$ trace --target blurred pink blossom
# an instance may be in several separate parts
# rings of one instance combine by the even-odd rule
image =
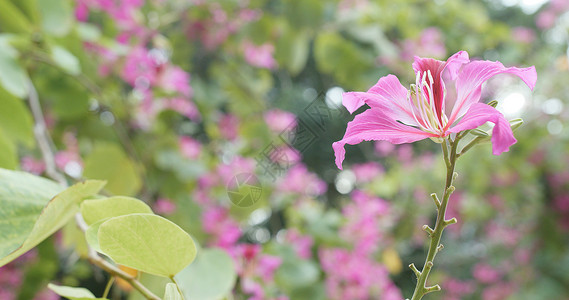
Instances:
[[[486,225],[485,230],[488,239],[499,244],[511,247],[516,246],[523,235],[523,227],[519,227],[513,228],[497,222],[492,220],[490,223]]]
[[[205,232],[212,235],[213,239],[211,243],[212,246],[216,246],[225,249],[234,245],[242,234],[241,230],[237,222],[230,217],[229,212],[226,208],[212,206],[205,209],[202,214],[202,226]]]
[[[369,0],[341,0],[338,4],[339,11],[341,12],[345,12],[351,9],[362,9],[366,7],[369,3]]]
[[[569,211],[569,195],[565,194],[563,194],[556,197],[555,196],[554,203],[554,208],[558,211],[562,213],[568,213]]]
[[[288,170],[288,171],[284,178],[281,179],[277,185],[277,190],[284,192],[290,192],[295,193],[301,195],[316,196],[321,195],[325,192],[327,188],[327,184],[316,176],[314,173],[309,172],[305,165],[301,164],[297,164]]]
[[[460,300],[464,296],[472,294],[475,290],[476,284],[472,281],[463,281],[453,278],[448,278],[440,285],[444,286],[444,291],[443,300]]]
[[[514,291],[515,286],[511,283],[502,282],[498,282],[498,283],[484,289],[482,293],[482,300],[500,300],[507,299]]]
[[[272,132],[280,133],[286,130],[293,130],[296,125],[296,116],[292,113],[278,109],[274,109],[264,112],[264,118],[265,122],[269,128]]]
[[[368,163],[356,164],[352,165],[352,170],[354,173],[358,182],[363,183],[369,182],[376,178],[384,173],[384,169],[382,165],[376,162],[366,162]]]
[[[446,56],[447,51],[444,42],[444,36],[438,28],[434,27],[430,27],[423,30],[420,35],[418,39],[413,40],[409,39],[404,41],[402,46],[401,59],[407,61],[412,60],[414,56],[432,57],[437,58],[442,58]]]
[[[202,146],[200,142],[188,136],[181,136],[178,140],[179,147],[181,152],[184,157],[194,160],[198,158],[200,155],[202,150]]]
[[[387,141],[376,141],[374,144],[376,153],[381,157],[384,157],[389,155],[395,150],[396,146],[393,144]]]
[[[61,297],[49,289],[47,288],[42,289],[39,293],[35,295],[34,300],[59,300],[60,298]]]
[[[224,138],[228,139],[229,140],[234,140],[237,136],[240,123],[239,119],[235,116],[231,114],[224,114],[219,121],[219,126],[220,132]]]
[[[344,240],[349,241],[354,245],[354,252],[363,255],[370,255],[376,251],[379,244],[384,235],[385,225],[382,221],[386,221],[385,217],[389,214],[390,208],[388,203],[382,199],[370,195],[361,191],[357,190],[352,193],[352,202],[343,207],[342,213],[346,219],[346,223],[340,228],[339,234]]]
[[[502,275],[501,272],[489,265],[485,263],[479,263],[474,266],[473,271],[473,277],[480,282],[483,283],[487,284],[495,282],[500,279]]]
[[[42,160],[29,156],[24,156],[21,160],[21,166],[22,170],[33,174],[38,175],[42,174],[45,170],[45,164]]]
[[[166,215],[167,215],[171,214],[175,212],[177,207],[175,203],[171,200],[166,198],[160,198],[155,201],[153,208],[153,211],[159,214]]]
[[[258,258],[257,272],[256,273],[260,276],[263,281],[267,281],[269,282],[273,280],[274,273],[282,263],[282,259],[277,256],[268,255],[264,254]]]
[[[234,157],[228,164],[220,164],[217,169],[217,174],[220,176],[221,182],[219,183],[225,185],[230,182],[233,178],[241,173],[254,174],[254,169],[255,171],[256,164],[255,160],[251,158],[247,158],[239,156]]]
[[[302,235],[298,230],[293,228],[288,230],[285,235],[285,241],[291,245],[295,251],[298,256],[303,259],[309,259],[312,255],[311,249],[314,243],[313,238],[309,235]]]
[[[239,244],[228,251],[235,261],[237,273],[240,275],[241,287],[244,292],[248,295],[248,299],[264,300],[275,299],[287,299],[286,297],[280,296],[273,297],[266,292],[265,288],[273,284],[275,271],[279,268],[282,263],[281,257],[269,255],[262,253],[262,247],[258,244]]]
[[[160,70],[157,81],[157,85],[167,91],[180,93],[182,95],[186,97],[192,97],[192,89],[189,83],[190,81],[190,74],[182,70],[181,68],[174,65],[168,65]]]
[[[257,67],[269,69],[273,69],[277,67],[277,63],[273,56],[274,54],[275,48],[273,44],[267,43],[257,46],[249,42],[245,42],[243,48],[244,46],[244,56],[246,61],[251,65]]]
[[[208,51],[214,50],[226,41],[232,33],[234,33],[247,24],[259,19],[262,14],[261,10],[246,8],[247,1],[242,1],[240,7],[231,11],[225,11],[218,2],[212,1],[194,1],[194,5],[204,7],[209,11],[210,16],[206,18],[196,20],[192,20],[186,29],[186,33],[189,39],[193,39],[198,38]]]
[[[537,27],[541,29],[548,29],[554,26],[556,22],[557,17],[561,15],[569,9],[569,1],[565,0],[551,0],[548,6],[537,15],[536,22]]]
[[[201,120],[201,115],[199,111],[194,102],[188,99],[180,97],[176,97],[171,99],[163,99],[164,103],[164,109],[170,109],[179,113],[184,116],[193,121],[197,121]]]
[[[413,149],[411,145],[409,144],[404,144],[402,145],[398,145],[396,148],[397,157],[400,162],[405,163],[410,163],[413,161],[411,161],[413,157]]]
[[[550,10],[544,10],[537,15],[536,22],[537,27],[543,30],[551,28],[555,24],[557,15],[554,11]]]
[[[382,265],[364,255],[349,252],[348,250],[335,248],[337,249],[320,249],[319,256],[322,268],[326,276],[325,282],[328,299],[335,300],[343,300],[347,299],[354,300],[380,299],[385,300],[399,300],[403,299],[401,292],[396,287],[389,277],[387,269]]]
[[[126,82],[139,89],[146,90],[156,82],[159,63],[155,58],[151,56],[146,48],[139,46],[132,49],[126,57],[121,74],[122,77]]]
[[[513,39],[521,43],[531,44],[536,38],[536,35],[534,31],[530,28],[519,26],[518,27],[514,27],[512,30]]]

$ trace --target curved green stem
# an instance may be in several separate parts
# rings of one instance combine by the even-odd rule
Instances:
[[[441,290],[440,286],[436,285],[428,287],[426,285],[427,280],[434,263],[434,259],[437,253],[443,249],[443,245],[440,242],[444,228],[458,221],[454,218],[448,220],[444,219],[449,199],[454,190],[453,182],[456,177],[456,173],[454,171],[457,158],[457,148],[459,140],[462,136],[458,136],[454,141],[449,138],[442,144],[444,159],[447,169],[446,181],[442,201],[439,201],[435,193],[430,196],[434,199],[437,207],[437,217],[434,229],[431,229],[427,224],[422,227],[428,233],[430,240],[430,244],[426,260],[423,267],[422,271],[419,271],[413,263],[409,266],[413,271],[417,277],[417,283],[411,300],[418,300],[428,293]],[[448,148],[450,144],[450,153]]]
[[[179,294],[182,299],[183,300],[185,299],[184,295],[176,281],[174,277],[175,276],[171,276],[170,278],[173,283],[175,284]]]
[[[114,282],[115,278],[116,277],[110,277],[105,288],[104,292],[102,296],[102,298],[107,298],[111,288]]]

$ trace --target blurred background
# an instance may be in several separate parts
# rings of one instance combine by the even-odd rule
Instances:
[[[442,193],[445,169],[439,145],[429,140],[398,146],[381,142],[368,142],[348,147],[343,171],[336,169],[331,144],[342,138],[351,115],[340,105],[343,91],[365,91],[384,75],[396,74],[405,87],[416,79],[411,67],[414,55],[444,60],[461,49],[469,52],[471,59],[498,60],[507,66],[536,67],[539,79],[533,93],[516,76],[500,75],[487,82],[483,90],[483,101],[495,100],[507,119],[523,118],[526,123],[515,132],[518,143],[501,156],[492,156],[489,145],[479,146],[458,161],[458,177],[447,215],[459,219],[443,233],[444,250],[438,255],[429,282],[441,284],[442,292],[427,295],[424,299],[569,299],[569,158],[568,154],[569,0],[430,1],[335,0],[51,0],[0,0],[0,166],[44,175],[45,167],[33,135],[33,120],[25,99],[37,91],[55,148],[57,167],[71,179],[94,178],[108,180],[107,193],[138,197],[189,232],[203,248],[221,248],[234,259],[231,268],[238,275],[232,291],[223,299],[353,299],[400,299],[411,296],[416,280],[407,264],[423,265],[428,239],[420,226],[434,223],[435,210],[429,193]],[[85,240],[72,223],[18,260],[0,268],[0,299],[59,299],[45,287],[48,282],[87,287],[97,295],[103,294],[107,275],[84,260]],[[111,290],[112,299],[141,299],[127,284],[119,282]],[[164,280],[143,274],[142,281],[162,296]]]

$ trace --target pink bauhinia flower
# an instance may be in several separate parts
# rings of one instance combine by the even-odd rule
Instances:
[[[517,75],[533,90],[537,79],[535,67],[524,68],[504,67],[500,62],[484,61],[470,61],[467,52],[461,51],[452,56],[446,61],[415,57],[413,68],[416,74],[416,83],[407,90],[394,75],[388,75],[379,79],[378,83],[365,92],[349,92],[343,94],[343,104],[351,114],[366,103],[371,108],[356,116],[349,124],[343,139],[333,144],[337,166],[341,169],[345,154],[344,144],[352,145],[371,140],[384,140],[396,144],[409,143],[428,138],[443,138],[452,133],[456,133],[475,128],[487,122],[495,123],[492,133],[493,154],[498,155],[506,151],[516,142],[509,124],[502,114],[493,107],[480,102],[482,84],[494,75],[505,73]],[[447,95],[445,86],[455,86],[456,96]]]

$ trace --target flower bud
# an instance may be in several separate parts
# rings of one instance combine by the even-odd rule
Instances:
[[[517,118],[509,121],[512,131],[514,131],[518,128],[524,123],[523,119],[519,118]]]

